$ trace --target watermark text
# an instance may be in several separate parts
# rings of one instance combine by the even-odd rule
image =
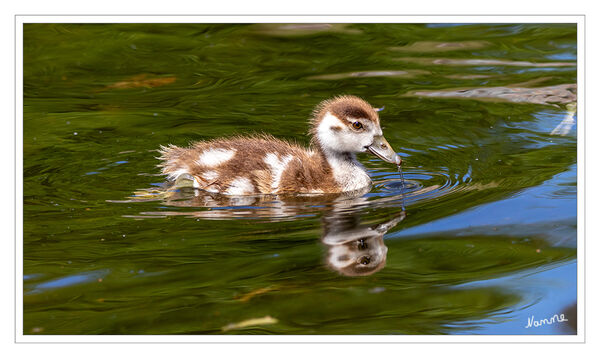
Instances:
[[[568,321],[564,314],[561,313],[560,315],[556,314],[548,318],[545,318],[536,320],[533,314],[528,320],[527,324],[524,328],[539,327],[545,325],[551,325],[557,322],[564,322]]]

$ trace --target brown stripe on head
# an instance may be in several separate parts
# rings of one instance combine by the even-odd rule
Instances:
[[[342,96],[339,96],[323,101],[317,106],[313,112],[313,117],[311,121],[311,133],[315,134],[316,129],[323,118],[328,112],[342,120],[349,119],[365,119],[377,124],[379,123],[379,117],[377,111],[369,104],[364,100],[355,96],[346,95]]]

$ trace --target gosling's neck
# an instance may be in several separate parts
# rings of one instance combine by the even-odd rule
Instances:
[[[364,167],[357,159],[355,153],[347,152],[341,152],[325,148],[321,145],[317,145],[316,148],[323,159],[331,169],[335,180],[340,187],[344,192],[362,189],[371,185],[371,180]]]

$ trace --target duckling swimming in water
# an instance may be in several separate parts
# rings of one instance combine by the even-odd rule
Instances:
[[[355,96],[340,96],[321,102],[315,109],[310,124],[311,144],[308,149],[267,135],[218,139],[193,143],[188,149],[172,145],[160,147],[161,172],[168,176],[169,181],[184,176],[193,179],[193,187],[210,192],[231,195],[274,194],[289,194],[294,193],[315,194],[348,192],[363,189],[371,185],[371,180],[365,169],[356,158],[356,153],[369,152],[390,163],[400,166],[401,160],[383,136],[377,111],[365,101]]]

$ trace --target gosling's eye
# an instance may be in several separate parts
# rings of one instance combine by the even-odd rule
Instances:
[[[366,243],[365,243],[364,239],[359,239],[358,242],[358,247],[360,250],[364,250],[368,248],[368,244]]]
[[[362,123],[361,123],[357,121],[352,123],[353,128],[357,130],[362,129],[363,127]]]

